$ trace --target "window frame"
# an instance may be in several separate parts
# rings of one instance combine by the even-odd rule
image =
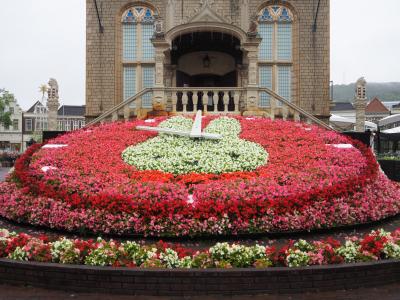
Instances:
[[[143,69],[146,67],[153,67],[155,70],[155,51],[153,51],[149,57],[146,57],[144,53],[144,45],[143,38],[145,35],[144,25],[153,25],[155,20],[156,13],[156,9],[143,4],[138,4],[127,8],[122,15],[121,22],[121,59],[122,57],[121,66],[121,97],[123,101],[131,97],[143,89]],[[135,37],[136,39],[135,54],[134,60],[126,59],[125,55],[126,51],[125,47],[126,43],[124,32],[124,26],[135,24]],[[126,87],[126,69],[134,67],[134,86],[129,88]],[[142,8],[143,12],[138,14],[134,10],[138,8]],[[133,95],[131,93],[127,94],[126,90],[133,90]],[[131,105],[131,108],[135,108],[137,105]],[[128,15],[130,10],[134,14]]]
[[[293,72],[294,50],[294,17],[290,8],[283,5],[269,5],[260,10],[258,17],[258,23],[259,27],[263,24],[269,24],[273,26],[271,39],[272,59],[267,59],[261,55],[263,50],[262,45],[263,42],[260,43],[258,65],[259,70],[258,73],[258,82],[260,87],[265,86],[261,84],[261,74],[263,67],[270,67],[272,71],[271,87],[267,87],[279,94],[279,67],[290,67],[290,75],[289,82],[290,86],[289,101],[293,102]],[[291,52],[290,59],[279,59],[279,35],[278,37],[279,24],[291,24],[291,31],[290,40]],[[270,108],[274,102],[274,106],[281,107],[282,105],[280,102],[271,97],[267,97],[268,101],[260,98],[259,108]],[[284,20],[281,19],[284,10],[287,14]],[[280,7],[274,12],[273,7]],[[263,105],[263,102],[267,102],[269,105]]]

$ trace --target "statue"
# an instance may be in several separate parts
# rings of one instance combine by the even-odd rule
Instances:
[[[366,117],[365,119],[366,99],[366,81],[364,77],[362,77],[357,80],[356,84],[355,95],[355,99],[354,106],[356,110],[356,126],[355,131],[360,132],[364,132],[365,130],[365,125]]]
[[[251,37],[253,37],[257,36],[258,32],[258,26],[257,17],[253,15],[250,22],[249,29],[247,34]]]
[[[362,77],[358,79],[356,83],[356,99],[365,99],[366,97],[366,81],[364,77]]]
[[[57,120],[59,104],[58,84],[56,80],[53,78],[51,78],[48,83],[49,86],[48,91],[47,107],[48,109],[48,130],[51,131],[57,131],[58,124]]]

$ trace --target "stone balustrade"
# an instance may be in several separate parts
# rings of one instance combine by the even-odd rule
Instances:
[[[218,114],[223,113],[240,114],[240,109],[239,107],[241,95],[241,91],[227,88],[196,88],[190,89],[186,88],[178,89],[171,91],[172,113],[194,113],[198,110],[201,110],[205,112]]]

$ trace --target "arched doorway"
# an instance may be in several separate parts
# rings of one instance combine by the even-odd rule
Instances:
[[[203,87],[210,88],[214,87],[218,88],[223,87],[237,87],[239,80],[239,69],[243,62],[243,55],[240,45],[240,40],[231,34],[220,32],[205,31],[186,33],[178,36],[172,41],[171,50],[171,64],[175,66],[175,79],[176,87],[194,88],[199,88]],[[198,103],[197,107],[193,107],[192,95],[189,95],[188,104],[188,108],[191,112],[197,109],[203,109],[206,105],[208,111],[224,111],[223,93],[219,95],[215,101],[214,92],[198,92]],[[229,92],[229,101],[228,110],[234,111],[233,95]],[[178,112],[181,108],[181,100],[179,98],[177,108]]]
[[[176,87],[202,87],[206,86],[213,87],[232,87],[237,86],[238,79],[237,66],[242,64],[243,54],[240,48],[240,41],[232,35],[226,33],[206,31],[204,32],[197,32],[187,33],[177,37],[172,41],[171,60],[172,65],[176,65]]]

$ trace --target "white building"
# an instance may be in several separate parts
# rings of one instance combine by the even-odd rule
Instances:
[[[22,110],[16,101],[16,100],[10,102],[5,111],[11,113],[10,117],[12,124],[9,126],[0,125],[0,150],[5,151],[20,151],[22,143]]]

